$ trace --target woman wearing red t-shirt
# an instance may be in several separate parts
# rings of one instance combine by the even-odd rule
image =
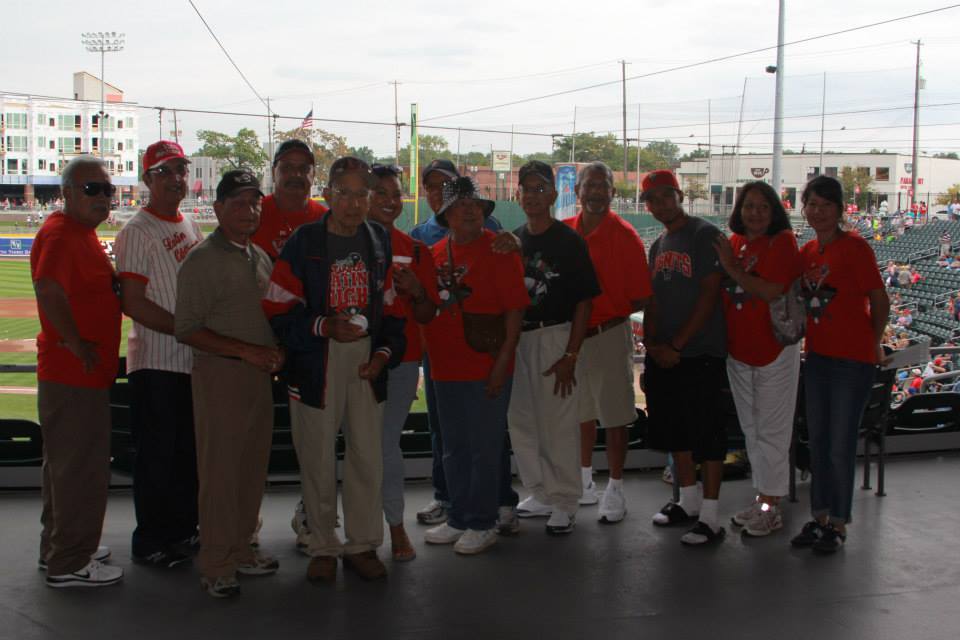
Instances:
[[[799,344],[782,346],[773,334],[768,303],[780,295],[799,274],[798,248],[788,217],[774,189],[764,182],[756,181],[742,186],[729,221],[732,233],[729,243],[719,238],[716,243],[719,261],[731,279],[723,293],[728,345],[727,372],[752,470],[752,479],[757,495],[752,504],[731,518],[747,535],[764,536],[782,528],[781,498],[788,493],[789,452],[799,374]]]
[[[438,273],[440,312],[425,328],[432,377],[436,393],[443,445],[443,466],[451,503],[447,522],[428,530],[424,539],[431,544],[455,544],[455,551],[464,554],[480,553],[495,543],[499,496],[499,484],[514,356],[519,337],[523,312],[529,302],[521,259],[518,253],[496,254],[490,246],[495,234],[483,229],[484,219],[493,211],[494,203],[479,196],[472,180],[464,176],[443,186],[444,204],[436,215],[437,223],[449,227],[451,233],[432,248]],[[466,342],[463,313],[474,314],[502,314],[507,336],[497,352],[492,354],[475,351]]]
[[[801,276],[807,309],[806,358],[804,373],[806,411],[811,457],[811,510],[813,518],[791,542],[794,546],[809,547],[820,553],[833,553],[846,540],[846,524],[850,521],[854,480],[856,447],[861,419],[875,376],[875,368],[885,357],[881,344],[890,306],[874,253],[863,237],[840,230],[844,200],[842,187],[836,179],[820,176],[808,182],[802,194],[803,214],[817,236],[801,248]]]
[[[420,324],[428,322],[435,316],[437,297],[435,264],[428,248],[395,227],[394,222],[402,211],[401,171],[399,167],[375,164],[370,168],[378,182],[372,194],[369,218],[387,228],[390,233],[393,260],[392,271],[394,290],[385,295],[397,295],[405,316],[406,351],[400,364],[390,371],[383,415],[383,469],[382,492],[384,516],[389,527],[393,559],[400,562],[412,560],[417,556],[403,525],[404,498],[404,464],[400,440],[412,403],[416,397],[420,374],[421,346]]]

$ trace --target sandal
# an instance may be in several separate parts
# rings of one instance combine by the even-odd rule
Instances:
[[[660,526],[669,526],[686,523],[695,518],[699,514],[689,514],[678,504],[673,502],[669,502],[656,514],[653,517],[653,524]]]

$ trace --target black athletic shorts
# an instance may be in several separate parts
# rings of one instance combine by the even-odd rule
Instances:
[[[673,452],[692,451],[695,461],[724,461],[727,449],[723,395],[723,389],[727,384],[725,358],[700,356],[682,359],[674,368],[660,368],[651,357],[646,358],[644,374],[648,419],[649,448]]]

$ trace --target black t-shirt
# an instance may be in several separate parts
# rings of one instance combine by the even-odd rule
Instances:
[[[599,295],[601,291],[585,241],[576,231],[567,225],[555,221],[547,230],[538,235],[531,234],[524,225],[513,232],[521,241],[525,274],[525,281],[531,302],[525,311],[524,321],[537,322],[564,322],[572,320],[576,305],[581,301]]]
[[[351,315],[363,314],[369,318],[369,273],[367,264],[369,251],[364,236],[359,232],[351,237],[343,237],[329,232],[327,245],[330,263],[329,304],[331,312],[345,312]]]

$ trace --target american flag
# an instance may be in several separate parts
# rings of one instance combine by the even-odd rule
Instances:
[[[301,129],[311,129],[313,125],[313,108],[308,113],[303,120],[301,124]]]

